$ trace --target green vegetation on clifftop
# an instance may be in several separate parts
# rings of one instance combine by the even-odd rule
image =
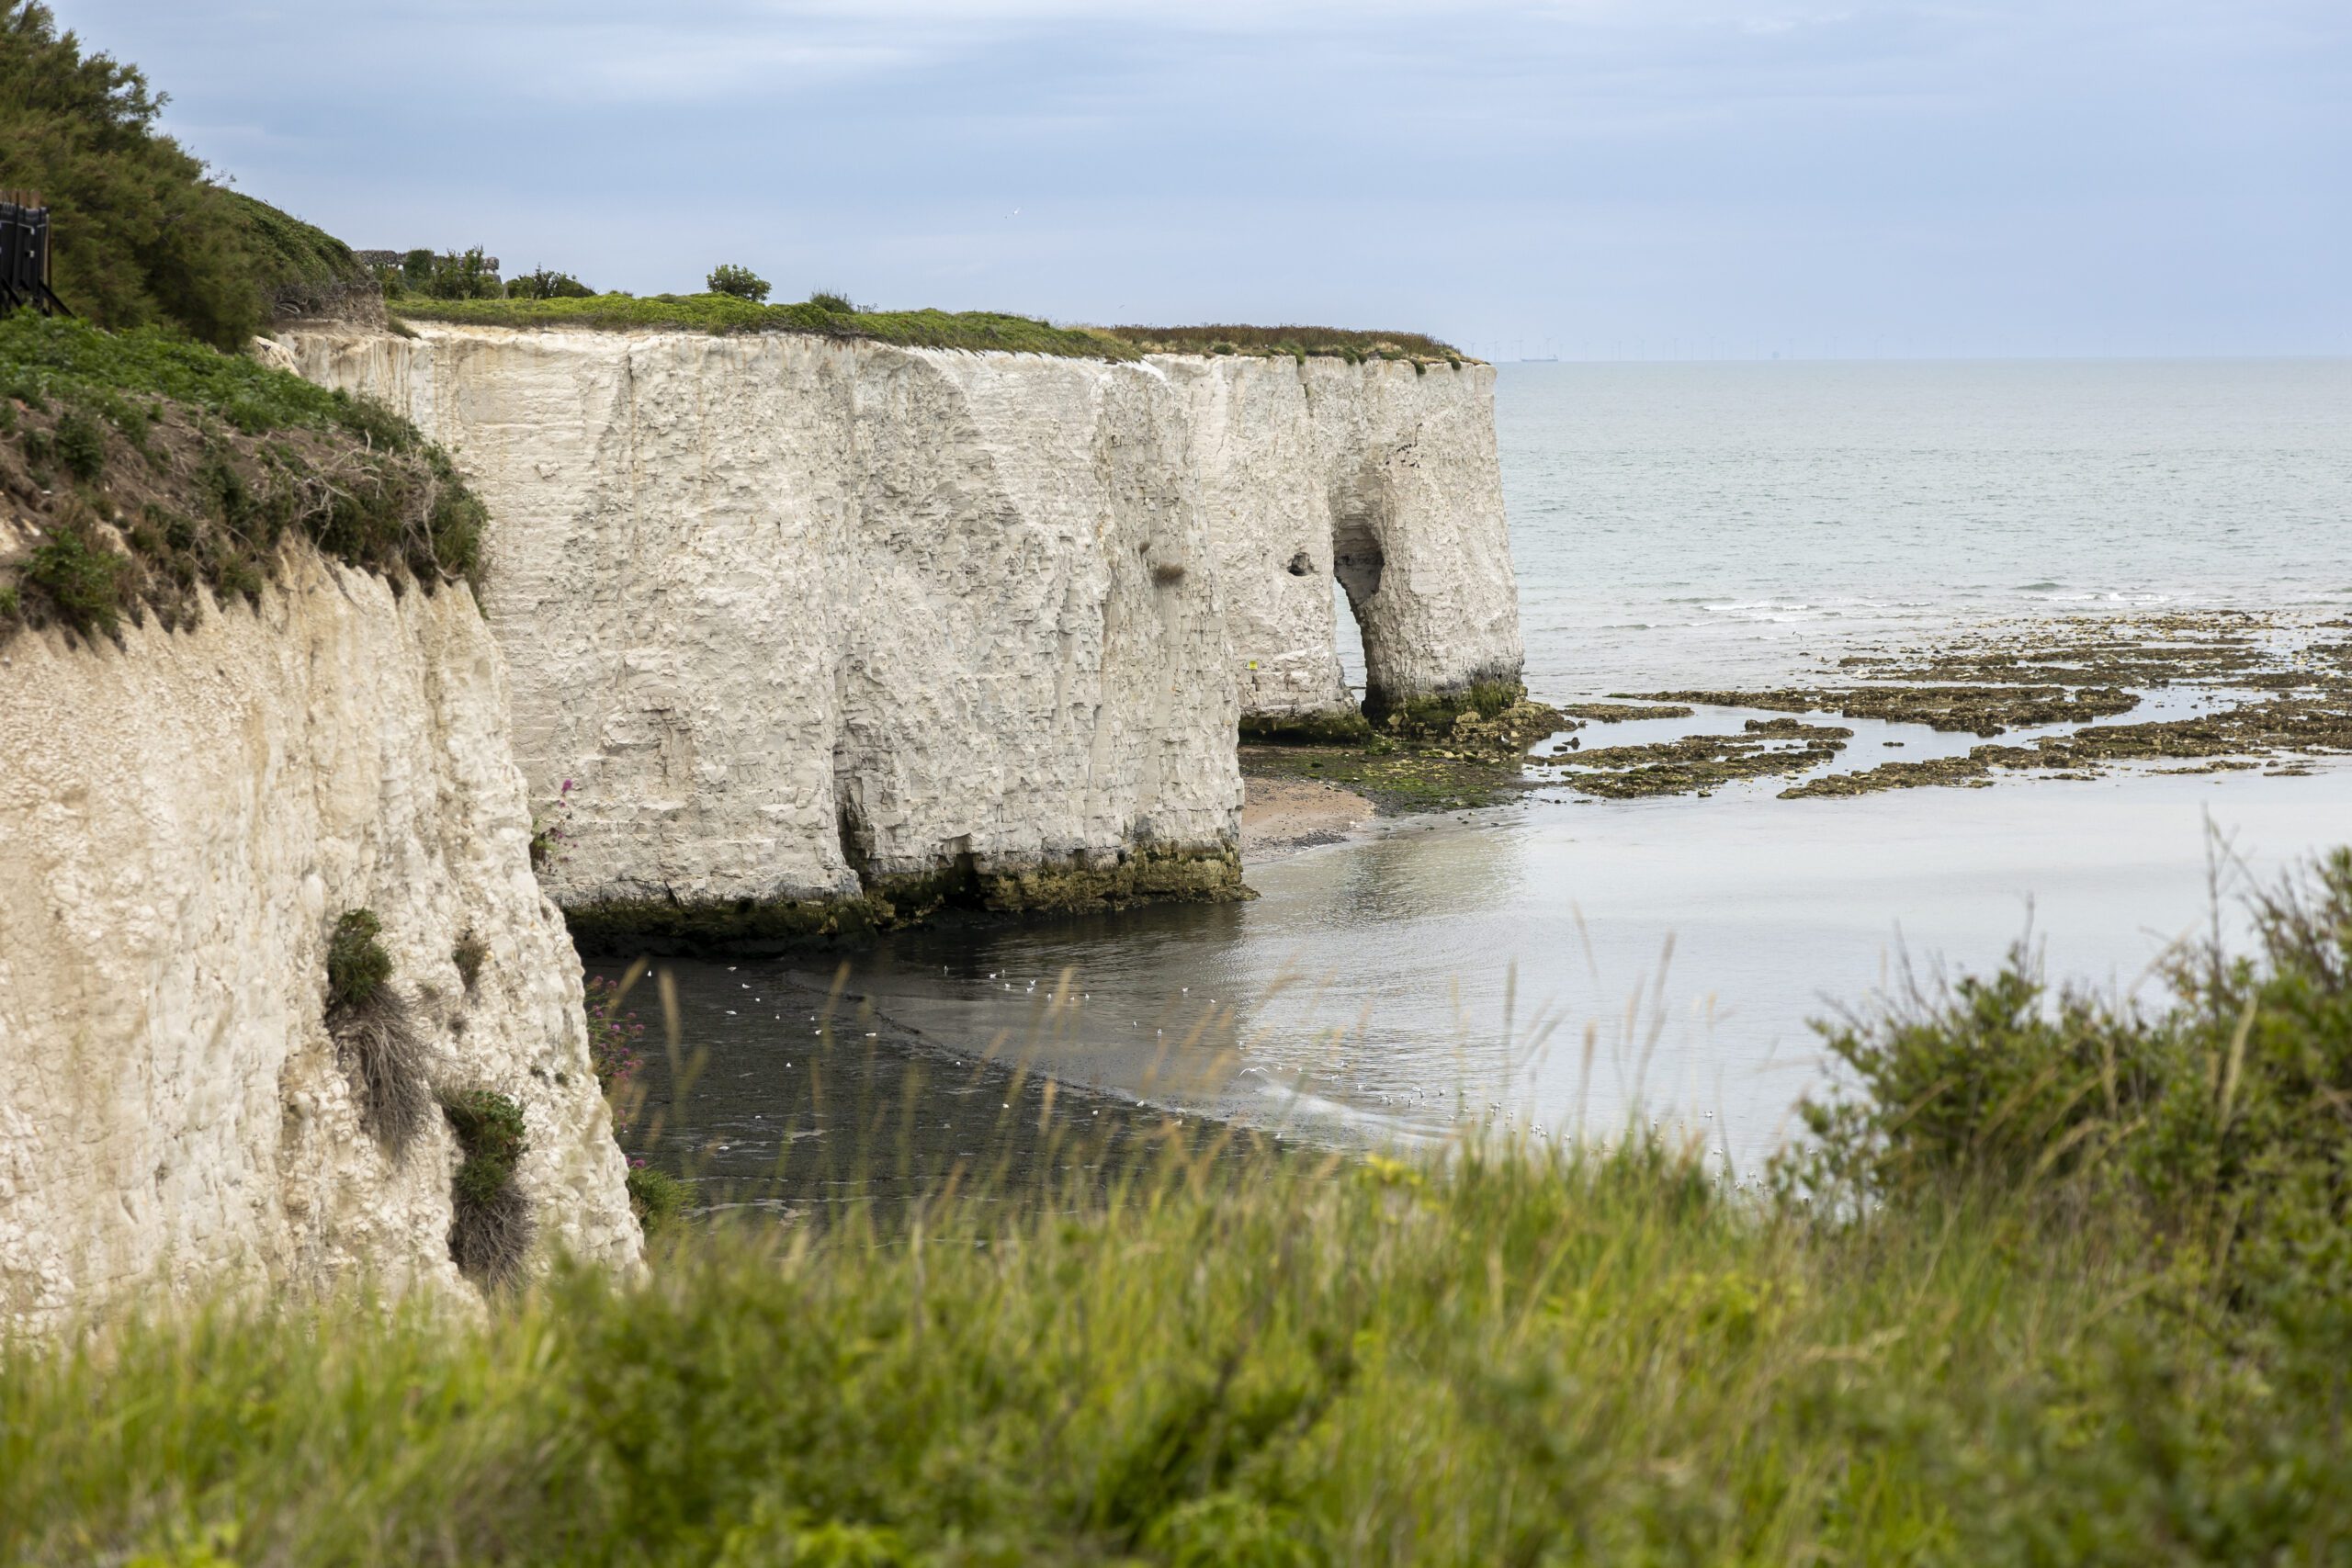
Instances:
[[[1340,357],[1353,363],[1390,360],[1423,365],[1464,362],[1458,351],[1420,334],[1349,332],[1321,328],[1175,328],[1057,326],[1040,319],[995,312],[863,310],[835,293],[787,304],[765,304],[728,292],[647,296],[610,293],[571,298],[431,298],[420,293],[401,294],[389,302],[394,314],[414,320],[515,328],[578,327],[603,330],[673,330],[712,333],[792,333],[916,347],[1036,354],[1062,357],[1133,361],[1150,352]]]
[[[154,611],[168,627],[194,622],[200,581],[219,599],[258,593],[284,541],[300,536],[345,564],[427,584],[474,575],[485,514],[445,455],[389,410],[153,327],[111,333],[84,322],[20,312],[0,319],[0,489],[17,511],[18,551],[0,531],[0,584],[15,589],[0,634],[20,621],[61,621],[85,635],[113,631],[120,615]]]
[[[642,297],[610,293],[582,298],[452,299],[403,297],[390,302],[395,314],[413,320],[518,328],[574,327],[607,330],[679,330],[718,334],[772,332],[879,342],[900,346],[1023,353],[1114,360],[1140,358],[1140,349],[1089,329],[1060,328],[1033,318],[989,312],[842,310],[811,300],[772,306],[722,293]]]
[[[1470,357],[1446,343],[1418,333],[1381,332],[1301,325],[1257,326],[1236,323],[1172,327],[1125,325],[1106,329],[1113,335],[1151,352],[1306,357],[1339,357],[1355,363],[1369,359],[1396,360],[1419,364],[1445,363],[1457,367]]]

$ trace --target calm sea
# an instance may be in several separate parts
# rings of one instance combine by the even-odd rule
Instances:
[[[1992,618],[2138,607],[2343,607],[2352,603],[2352,360],[1909,363],[1507,364],[1498,367],[1498,434],[1532,685],[1539,695],[1566,697],[1629,688],[1776,681],[1807,671],[1815,654]],[[1362,678],[1351,626],[1342,637]]]
[[[1789,1107],[1824,1071],[1810,1023],[1945,968],[1984,968],[2025,940],[2064,978],[2129,992],[2173,942],[2210,927],[2212,886],[2227,889],[2352,837],[2352,771],[2330,764],[2305,777],[2138,774],[1789,803],[1770,781],[1696,798],[1607,803],[1545,795],[1491,811],[1417,821],[1251,870],[1259,901],[1038,925],[957,927],[904,936],[853,962],[849,991],[950,1057],[994,1050],[1113,1094],[1330,1137],[1411,1137],[1492,1114],[1561,1132],[1655,1116],[1683,1121],[1747,1168],[1789,1130]],[[1546,697],[1800,678],[1845,651],[2022,615],[2211,607],[2288,608],[2314,618],[2352,610],[2352,361],[1981,364],[1504,365],[1497,417],[1532,689]],[[673,1123],[681,1142],[727,1140],[756,1165],[806,1095],[811,1021],[733,1006],[744,987],[831,982],[831,959],[679,969],[692,1034],[715,1065]],[[1860,727],[1857,750],[1901,737],[1913,759],[1954,743],[1906,727]],[[1040,1000],[1068,970],[1080,1001],[1050,1013]]]

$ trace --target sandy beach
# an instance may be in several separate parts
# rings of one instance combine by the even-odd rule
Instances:
[[[1371,800],[1338,785],[1311,780],[1250,776],[1245,778],[1246,794],[1242,818],[1242,852],[1245,864],[1265,863],[1306,848],[1335,842],[1374,815]]]

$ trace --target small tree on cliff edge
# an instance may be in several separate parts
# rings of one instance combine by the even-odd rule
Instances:
[[[706,284],[709,291],[756,302],[764,301],[771,290],[771,285],[747,268],[730,264],[721,264],[708,274]]]

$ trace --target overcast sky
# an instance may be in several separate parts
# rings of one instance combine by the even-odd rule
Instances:
[[[173,94],[168,127],[239,186],[365,247],[483,245],[513,272],[543,264],[634,292],[695,288],[715,261],[749,264],[789,299],[829,287],[870,304],[1001,308],[1075,321],[1305,321],[1428,329],[1483,354],[1617,357],[1860,355],[2300,354],[2352,352],[2352,0],[53,0],[61,19]]]

